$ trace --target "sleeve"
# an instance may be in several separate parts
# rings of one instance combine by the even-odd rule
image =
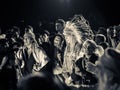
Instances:
[[[36,62],[40,64],[41,66],[41,68],[45,66],[50,60],[45,51],[40,47],[41,48],[35,48],[33,54],[34,57]]]

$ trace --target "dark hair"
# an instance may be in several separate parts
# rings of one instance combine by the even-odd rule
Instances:
[[[25,31],[28,32],[29,32],[29,30],[30,28],[33,32],[33,27],[29,25],[28,24],[25,28]]]
[[[62,35],[58,34],[56,34],[55,37],[57,36],[61,38],[61,40],[64,40],[64,37]]]
[[[44,30],[44,32],[43,30],[44,34],[50,35],[50,34],[48,30]]]
[[[98,38],[103,42],[107,41],[106,40],[106,37],[102,34],[97,34],[95,37],[95,39]]]
[[[65,21],[63,19],[59,19],[55,21],[57,22],[55,23],[59,23],[63,25],[64,26],[65,25]]]
[[[60,82],[56,82],[58,81],[54,78],[56,77],[54,77],[49,73],[50,74],[46,73],[40,73],[36,74],[32,74],[24,78],[20,81],[19,80],[18,86],[18,90],[64,90],[61,83],[60,85]]]

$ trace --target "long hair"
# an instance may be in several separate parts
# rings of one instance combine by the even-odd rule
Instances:
[[[30,39],[30,43],[31,45],[35,45],[38,46],[38,44],[35,38],[35,34],[32,32],[26,32],[24,35],[24,37],[26,37]]]

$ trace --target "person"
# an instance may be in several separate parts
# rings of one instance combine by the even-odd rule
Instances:
[[[52,60],[53,60],[53,56],[54,50],[53,49],[53,45],[50,40],[50,34],[48,30],[44,30],[42,31],[44,32],[40,33],[38,41],[39,42],[39,46],[41,46],[45,51],[48,57]]]
[[[20,28],[16,26],[12,26],[7,32],[6,38],[8,42],[9,45],[11,45],[15,43],[18,43],[22,48],[23,44],[23,40],[21,36],[20,35]]]
[[[87,39],[93,40],[94,35],[93,31],[90,26],[89,22],[81,15],[74,15],[72,19],[69,21],[73,23],[76,28],[80,31],[81,35],[81,39],[83,42]]]
[[[56,36],[54,40],[54,51],[55,49],[54,54],[54,58],[55,58],[61,62],[62,65],[63,62],[63,54],[64,56],[65,44],[64,46],[65,42],[64,44],[65,41],[64,41],[62,36],[60,35],[56,35]]]
[[[68,21],[66,24],[66,26],[63,32],[65,39],[66,43],[65,52],[64,50],[64,55],[63,68],[62,66],[63,70],[63,75],[66,80],[65,81],[66,84],[69,85],[70,85],[71,82],[75,80],[72,80],[71,74],[72,76],[74,66],[74,62],[80,57],[80,52],[82,44],[80,31],[75,27],[74,26],[71,22]]]
[[[117,33],[115,28],[111,26],[111,28],[110,26],[107,30],[107,39],[110,46],[111,47],[116,48],[117,44]]]
[[[5,39],[6,38],[6,34],[2,34],[2,29],[0,27],[0,39]]]
[[[54,66],[53,71],[54,75],[56,75],[63,83],[64,81],[64,79],[62,75],[62,69],[63,63],[64,59],[63,61],[64,57],[64,52],[65,48],[63,44],[64,44],[63,41],[64,43],[62,36],[60,35],[56,35],[55,39],[54,40],[54,59],[53,57],[54,61]]]
[[[112,48],[107,48],[105,51],[104,55],[98,60],[97,65],[97,69],[96,74],[99,80],[98,89],[99,90],[120,90],[120,83],[119,85],[120,81],[120,51],[116,49]]]
[[[96,44],[100,45],[102,42],[106,42],[106,37],[102,34],[96,34],[94,38],[96,39],[94,39],[96,43]]]
[[[65,37],[64,37],[63,31],[64,31],[65,28],[65,25],[66,24],[65,21],[63,19],[58,19],[58,20],[57,19],[55,24],[55,28],[57,32],[55,35],[53,42],[55,47],[59,48],[61,51],[64,52],[66,45]],[[55,48],[55,52],[57,52]],[[58,50],[58,49],[57,49]],[[58,51],[59,52],[59,51]],[[62,58],[63,58],[63,57]]]
[[[0,39],[0,64],[1,64],[2,59],[6,53],[7,49],[9,46],[6,39]]]
[[[55,28],[57,32],[54,38],[54,42],[53,40],[54,46],[55,46],[61,50],[65,51],[64,50],[64,49],[66,46],[65,38],[63,32],[65,28],[66,22],[62,19],[58,19],[57,21],[56,19]]]
[[[106,40],[106,37],[102,34],[99,34],[95,35],[94,39],[97,45],[99,45],[103,47],[103,49],[107,49],[105,48],[109,47],[109,45]]]
[[[118,43],[116,49],[120,50],[120,29],[117,34],[117,39],[118,37],[117,42]]]
[[[96,44],[93,40],[86,40],[83,44],[82,50],[83,52],[83,56],[78,59],[75,64],[76,64],[76,69],[75,67],[76,74],[82,77],[82,85],[95,85],[97,82],[97,78],[96,78],[94,73],[96,72],[94,72],[96,67],[95,68],[95,64],[99,57],[103,55],[104,51],[103,48],[97,45]],[[100,53],[101,51],[101,55]]]
[[[0,90],[16,90],[17,86],[16,88],[17,80],[16,66],[15,59],[16,61],[15,57],[16,51],[19,49],[15,46],[18,44],[14,44],[10,45],[7,49],[6,47],[7,51],[6,49],[6,54],[3,56],[2,61],[0,65]]]
[[[114,27],[116,29],[117,35],[116,34],[117,38],[117,46],[120,41],[120,25],[118,25]]]
[[[22,79],[21,80],[20,82],[19,80],[17,87],[19,88],[16,90],[70,90],[65,88],[68,88],[56,78],[49,73],[45,73],[39,72],[41,73],[37,73],[31,74],[27,76]]]
[[[53,71],[54,75],[56,75],[59,79],[60,77],[60,80],[64,82],[64,79],[62,75],[62,69],[64,58],[64,53],[66,45],[66,44],[63,32],[65,27],[65,23],[66,24],[64,20],[62,19],[57,19],[55,23],[55,27],[56,33],[54,36],[53,42],[54,50],[54,57],[53,55],[54,59],[53,57],[54,61],[54,66]]]
[[[55,28],[57,32],[57,34],[63,35],[63,31],[65,27],[65,21],[63,19],[59,19],[57,20],[56,20],[55,24]]]
[[[50,60],[48,56],[47,56],[45,51],[44,51],[42,47],[38,46],[37,42],[35,38],[35,36],[33,32],[26,32],[24,35],[24,47],[20,50],[18,51],[17,56],[18,54],[18,59],[22,60],[20,59],[22,59],[24,63],[24,67],[22,69],[23,76],[25,76],[31,73],[38,72],[46,66]]]

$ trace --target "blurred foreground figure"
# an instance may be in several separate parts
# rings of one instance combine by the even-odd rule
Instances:
[[[97,76],[98,76],[99,81],[99,85],[98,90],[120,90],[120,52],[115,49],[109,48],[107,49],[106,49],[104,54],[100,59],[97,64],[98,68]]]
[[[51,75],[49,72],[49,74],[43,73],[33,73],[35,74],[31,74],[25,77],[20,81],[18,83],[18,90],[66,90],[64,89],[68,90],[69,89],[65,88],[61,82],[59,82],[59,80]]]

